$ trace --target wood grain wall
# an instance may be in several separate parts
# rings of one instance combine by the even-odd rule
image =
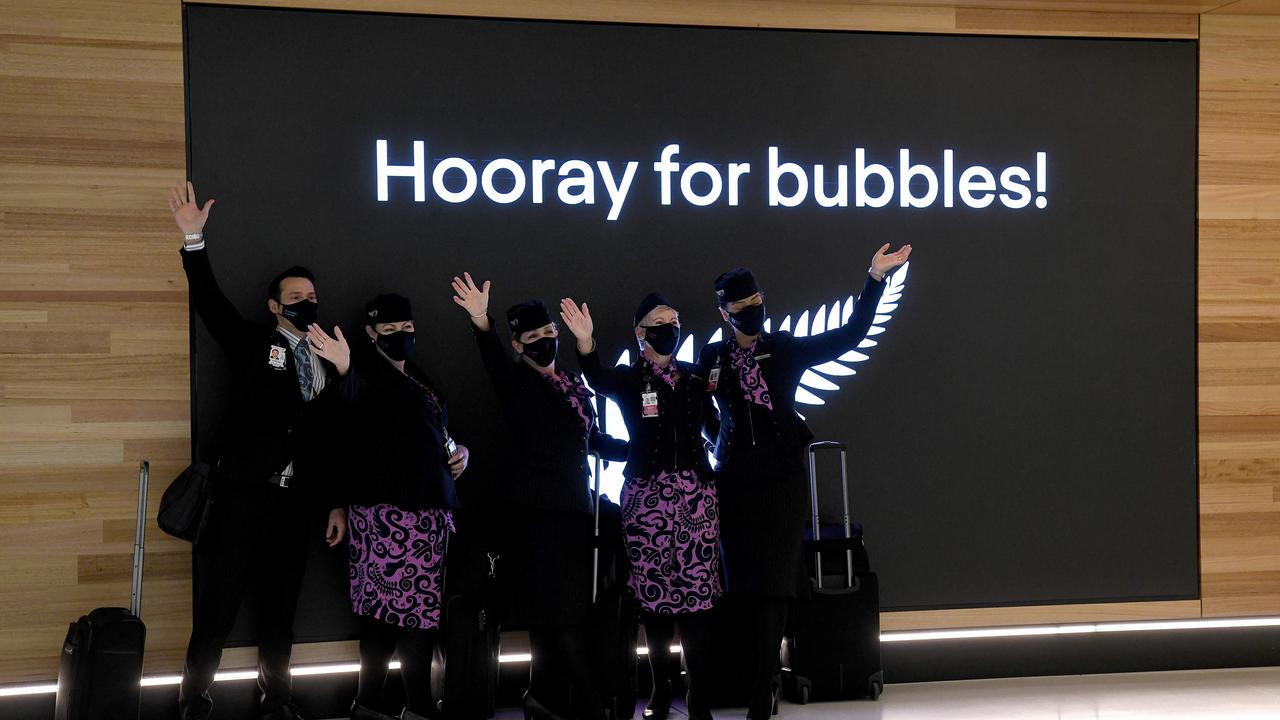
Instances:
[[[149,627],[147,673],[176,672],[189,630],[190,561],[188,546],[163,536],[154,525],[154,511],[164,484],[185,464],[190,443],[186,292],[163,188],[185,176],[180,7],[178,0],[0,0],[0,442],[0,675],[0,683],[53,678],[65,623],[96,605],[127,604],[138,460],[150,459],[153,475],[144,614]],[[936,32],[1201,38],[1200,356],[1203,602],[1139,603],[889,614],[886,629],[1272,613],[1280,614],[1280,355],[1280,72],[1280,19],[1216,14],[1259,11],[1252,0],[1045,0],[1041,2],[910,0],[697,0],[683,3],[498,0],[490,2],[387,0],[260,0],[251,4],[641,22]],[[352,657],[349,642],[300,648],[299,659],[321,660]],[[251,665],[247,651],[227,655],[227,668]]]
[[[1202,588],[1203,612],[1210,616],[1280,613],[1280,17],[1209,14],[1201,19],[1201,48],[1199,159],[1199,371]]]

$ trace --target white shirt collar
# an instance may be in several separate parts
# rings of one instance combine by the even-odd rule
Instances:
[[[285,336],[289,343],[291,350],[296,349],[297,345],[302,342],[302,339],[281,325],[277,325],[276,331]]]

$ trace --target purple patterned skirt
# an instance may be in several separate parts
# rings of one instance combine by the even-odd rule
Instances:
[[[622,490],[622,516],[626,543],[631,569],[629,584],[644,611],[670,615],[710,609],[721,592],[719,549],[719,515],[717,495],[713,484],[700,478],[696,470],[662,472],[654,476],[627,479]]]
[[[454,530],[451,511],[443,509],[408,511],[389,503],[373,506],[352,505],[348,511],[350,594],[353,612],[407,628],[431,629],[440,626],[441,580],[447,535]]]

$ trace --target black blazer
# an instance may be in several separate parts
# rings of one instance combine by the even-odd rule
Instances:
[[[298,384],[296,368],[287,338],[274,328],[246,320],[222,293],[214,277],[206,249],[180,251],[194,309],[227,356],[233,381],[231,408],[216,443],[207,457],[216,467],[215,493],[224,483],[253,488],[265,487],[269,477],[284,470],[292,459],[294,467],[291,489],[332,508],[341,505],[334,493],[335,471],[328,461],[338,440],[337,422],[341,408],[337,399],[346,378],[340,378],[335,367],[317,356],[327,372],[325,389],[309,402],[304,401]],[[272,347],[284,349],[285,362],[281,368],[271,362]]]
[[[484,366],[498,395],[509,431],[502,486],[509,503],[533,508],[589,513],[593,512],[589,483],[589,455],[595,453],[607,460],[626,460],[627,443],[602,433],[594,421],[594,408],[590,402],[585,408],[593,419],[589,431],[561,393],[550,385],[540,374],[522,361],[513,363],[508,352],[503,349],[490,317],[491,329],[483,332],[472,326]]]
[[[446,447],[448,408],[440,392],[420,369],[407,361],[403,374],[376,351],[362,346],[353,355],[352,366],[344,386],[343,400],[353,403],[349,426],[356,443],[353,460],[357,463],[347,483],[346,495],[351,502],[366,505],[389,503],[407,510],[457,507],[457,498]],[[429,402],[422,387],[430,389],[440,401],[438,409]]]
[[[674,389],[664,381],[653,376],[643,358],[637,358],[630,367],[607,367],[602,364],[597,351],[579,355],[580,365],[592,388],[614,400],[618,405],[630,437],[630,451],[624,474],[625,478],[646,477],[661,471],[695,470],[706,473],[710,471],[704,434],[710,440],[718,435],[719,417],[703,378],[695,376],[695,365],[676,361],[680,376]],[[647,388],[657,393],[659,413],[656,417],[643,417],[641,395]]]
[[[736,342],[733,332],[724,340],[706,345],[701,352],[696,374],[705,381],[713,368],[720,367],[720,374],[714,393],[722,413],[714,454],[718,468],[735,469],[735,444],[751,444],[754,449],[776,450],[789,460],[804,460],[799,453],[813,438],[812,432],[796,413],[794,399],[801,375],[810,367],[835,359],[858,345],[871,327],[879,301],[885,288],[885,281],[876,282],[869,275],[856,302],[849,322],[842,327],[816,335],[800,338],[786,332],[762,334],[757,342],[755,356],[769,390],[772,410],[746,401],[740,388],[736,372],[730,365],[729,354]]]

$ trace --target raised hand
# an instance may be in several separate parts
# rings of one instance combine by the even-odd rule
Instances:
[[[318,355],[334,364],[340,376],[346,376],[350,366],[350,348],[339,326],[334,327],[336,337],[332,337],[323,331],[320,325],[313,323],[308,327],[306,339],[314,352]]]
[[[585,354],[589,352],[594,348],[593,331],[593,322],[587,305],[583,303],[580,308],[571,298],[564,298],[561,302],[561,308],[560,315],[565,325],[575,337],[579,351]]]
[[[214,203],[213,199],[208,199],[202,208],[197,204],[193,184],[189,181],[184,186],[171,187],[169,191],[169,205],[174,218],[181,231],[186,234],[201,233],[208,218],[210,209]]]
[[[487,331],[489,327],[487,312],[489,302],[490,282],[486,280],[478,287],[468,272],[464,272],[462,278],[455,276],[452,280],[452,287],[455,293],[453,298],[454,302],[467,311],[472,321],[479,329]]]
[[[905,263],[911,252],[912,246],[908,244],[903,245],[898,251],[891,253],[887,252],[892,245],[886,242],[873,256],[871,266],[874,271],[882,275],[886,274]]]

